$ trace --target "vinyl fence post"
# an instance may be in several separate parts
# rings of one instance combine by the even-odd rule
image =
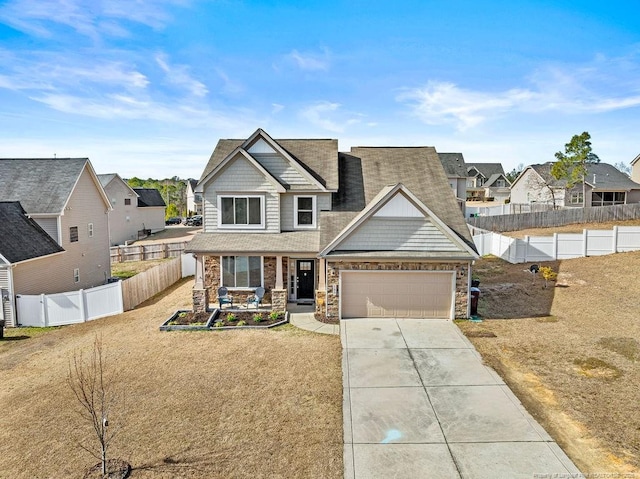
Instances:
[[[612,235],[612,253],[617,253],[618,237],[618,227],[616,224],[613,228]]]
[[[46,299],[46,295],[41,293],[40,297],[41,309],[41,322],[44,323],[43,326],[46,327],[48,326],[48,317]]]
[[[588,255],[588,231],[589,230],[585,229],[583,231],[583,257],[587,257]]]
[[[552,254],[555,261],[556,260],[558,259],[558,233],[554,233],[553,236]]]
[[[80,316],[81,322],[86,322],[87,320],[86,305],[85,298],[85,294],[83,289],[79,289],[78,292],[79,304]]]

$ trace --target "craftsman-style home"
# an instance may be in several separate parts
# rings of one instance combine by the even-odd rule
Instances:
[[[469,292],[472,261],[478,257],[462,213],[436,150],[432,147],[353,147],[349,153],[339,153],[337,139],[274,139],[259,128],[247,139],[219,140],[196,188],[203,198],[203,231],[190,242],[188,250],[197,256],[193,308],[200,311],[217,302],[218,287],[226,287],[238,303],[261,286],[266,289],[265,301],[278,311],[286,310],[287,302],[315,303],[316,312],[332,318],[377,317],[434,318],[469,317]]]

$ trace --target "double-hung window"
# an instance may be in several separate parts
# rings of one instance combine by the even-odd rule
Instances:
[[[316,196],[294,196],[294,228],[315,228],[316,224],[315,222],[316,212]]]
[[[259,256],[222,256],[222,286],[229,288],[254,288],[262,286],[262,258]]]
[[[246,196],[219,196],[219,227],[225,227],[260,228],[264,227],[263,196],[248,195]]]

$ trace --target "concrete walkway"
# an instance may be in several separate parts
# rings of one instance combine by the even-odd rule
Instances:
[[[314,314],[315,308],[314,306],[304,305],[288,304],[287,309],[289,313],[289,322],[295,326],[301,329],[318,333],[337,335],[339,334],[340,328],[338,324],[327,324],[316,320]]]
[[[341,321],[340,327],[343,350],[344,418],[344,454],[345,478],[493,478],[515,479],[519,478],[569,477],[580,472],[554,441],[528,413],[496,373],[483,365],[479,354],[453,322],[442,320],[349,319]]]

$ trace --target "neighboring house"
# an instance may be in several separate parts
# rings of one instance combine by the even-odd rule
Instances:
[[[165,229],[164,217],[165,205],[159,192],[154,188],[150,194],[145,191],[141,193],[131,187],[117,174],[100,174],[98,177],[104,189],[112,207],[109,216],[110,245],[114,246],[138,239],[140,231],[150,229],[153,233]],[[146,206],[147,201],[153,204],[153,206]]]
[[[639,183],[640,183],[640,154],[634,158],[635,159],[631,161],[632,172],[631,173],[631,178],[634,182]]]
[[[28,215],[65,251],[37,261],[25,261],[20,268],[20,275],[13,277],[13,294],[44,294],[82,289],[104,284],[110,275],[108,212],[111,208],[108,199],[88,159],[0,159],[0,201],[19,202]]]
[[[6,326],[16,326],[15,285],[27,282],[33,270],[32,265],[39,269],[40,274],[50,266],[64,251],[61,246],[42,229],[33,219],[29,218],[19,202],[0,202],[0,320],[4,320]]]
[[[472,261],[478,257],[470,233],[434,147],[357,147],[346,153],[339,153],[336,139],[274,140],[260,128],[246,140],[219,140],[195,190],[203,194],[204,220],[203,231],[189,243],[188,250],[196,255],[196,276],[193,294],[194,310],[202,310],[216,300],[218,287],[226,286],[234,296],[234,303],[240,303],[260,285],[266,288],[265,302],[271,302],[273,310],[285,310],[287,301],[315,303],[316,311],[332,318],[371,317],[446,318],[469,317],[469,292]]]
[[[511,202],[519,204],[524,203],[542,203],[553,204],[557,207],[583,207],[583,191],[582,182],[577,183],[571,188],[567,188],[567,180],[556,180],[551,174],[552,161],[546,163],[527,166],[514,182],[511,187]],[[613,166],[605,163],[587,164],[587,174],[585,179],[586,189],[586,206],[606,206],[640,202],[640,184],[636,183]]]
[[[510,188],[511,184],[507,178],[500,163],[467,163],[467,199],[469,200],[505,202],[510,196]]]
[[[467,168],[462,153],[438,153],[438,155],[448,178],[449,184],[456,197],[464,215],[465,211],[465,204],[467,196],[466,192],[467,186]]]
[[[187,212],[188,216],[198,215],[202,215],[202,196],[200,193],[196,193],[195,191],[198,181],[194,179],[188,179],[186,182],[186,190]]]

